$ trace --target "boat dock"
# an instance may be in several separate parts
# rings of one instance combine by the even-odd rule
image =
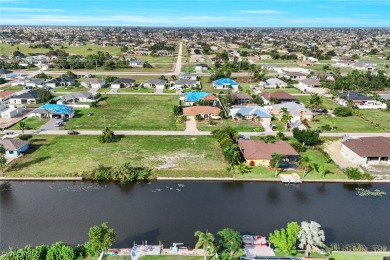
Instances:
[[[302,183],[302,181],[300,177],[297,173],[294,173],[290,174],[281,174],[279,175],[280,179],[283,184],[298,184]]]

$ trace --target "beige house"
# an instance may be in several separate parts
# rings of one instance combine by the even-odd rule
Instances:
[[[344,155],[351,160],[358,164],[381,165],[390,165],[390,137],[376,136],[378,137],[362,137],[355,139],[349,139],[342,142],[341,150]]]

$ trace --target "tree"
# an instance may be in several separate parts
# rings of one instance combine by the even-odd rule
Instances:
[[[200,114],[196,114],[198,115],[195,115],[195,120],[199,121],[200,119],[201,121],[202,117]]]
[[[227,256],[235,256],[239,250],[243,249],[243,239],[241,234],[237,231],[229,228],[225,228],[217,233],[217,235],[219,238],[217,249],[217,250],[220,255],[227,254],[229,255]],[[224,259],[223,256],[222,259]]]
[[[247,164],[243,163],[239,163],[239,164],[234,166],[234,169],[235,173],[243,175],[244,174],[250,172],[250,168]]]
[[[311,94],[309,101],[309,103],[308,108],[313,109],[311,110],[317,111],[323,107],[323,101],[321,97],[316,92],[315,94]]]
[[[291,222],[287,224],[287,229],[283,228],[280,230],[276,230],[272,233],[269,236],[269,241],[274,244],[275,248],[287,255],[295,255],[296,253],[296,243],[298,238],[298,234],[300,230],[300,227],[297,222]]]
[[[284,132],[278,131],[276,135],[279,139],[280,140],[285,140],[286,138],[285,134],[283,133]]]
[[[319,174],[320,173],[322,177],[325,177],[328,172],[329,174],[329,170],[327,165],[325,164],[321,165],[318,169]]]
[[[347,107],[336,107],[333,112],[336,116],[345,117],[352,116],[353,113],[351,108]]]
[[[90,228],[88,233],[89,239],[85,246],[88,256],[96,256],[102,251],[104,251],[111,247],[114,242],[115,242],[116,238],[116,233],[113,229],[109,227],[107,222],[103,222],[100,226],[94,226]]]
[[[28,128],[25,122],[21,121],[19,124],[19,128],[22,132],[22,135],[24,135],[24,132],[27,128],[28,130]]]
[[[304,169],[303,177],[305,177],[306,173],[308,172],[310,168],[314,168],[314,164],[311,159],[307,156],[301,156],[299,161],[298,163],[300,167]]]
[[[214,241],[215,239],[212,233],[210,233],[207,231],[204,233],[200,231],[196,231],[194,235],[197,237],[198,237],[198,242],[196,243],[195,250],[197,250],[201,246],[204,252],[204,259],[206,260],[206,257],[208,252],[212,254],[215,252]]]
[[[309,222],[305,221],[301,222],[301,228],[298,234],[299,242],[300,240],[299,247],[299,248],[304,249],[305,249],[305,257],[308,257],[311,252],[320,250],[317,248],[320,247],[325,247],[324,240],[325,242],[325,236],[324,232],[321,228],[321,225],[318,223],[313,221]]]
[[[37,91],[39,102],[45,103],[49,101],[52,97],[52,96],[51,92],[45,89],[40,88],[40,89],[37,90]]]
[[[57,259],[66,260],[73,260],[74,258],[74,253],[73,248],[61,242],[57,242],[51,246],[48,250],[46,256],[46,260],[59,260]]]
[[[317,143],[319,139],[319,135],[318,131],[308,130],[301,130],[297,128],[294,128],[293,131],[293,136],[298,142],[303,143],[309,145],[313,145]]]
[[[281,120],[285,125],[285,130],[289,129],[288,128],[288,125],[293,117],[288,111],[287,108],[283,107],[282,107],[280,111],[281,111],[282,115]]]
[[[270,161],[270,166],[273,168],[275,168],[275,177],[276,177],[278,173],[278,169],[282,161],[283,161],[284,155],[276,153],[274,153],[270,156],[272,157]]]
[[[99,136],[99,142],[102,143],[110,143],[115,142],[117,141],[117,137],[115,136],[114,132],[110,130],[110,129],[106,127],[103,131],[101,136]]]

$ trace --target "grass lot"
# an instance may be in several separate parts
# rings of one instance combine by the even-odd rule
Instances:
[[[346,177],[338,167],[332,162],[326,164],[326,159],[322,153],[317,150],[309,149],[304,153],[301,154],[308,156],[315,164],[319,166],[324,164],[328,165],[328,168],[331,173],[327,174],[324,179],[345,179]],[[252,172],[242,175],[237,175],[236,178],[275,178],[275,170],[264,167],[254,166],[256,167],[252,167]],[[305,179],[323,179],[316,169],[314,169],[306,174]],[[303,174],[303,170],[299,169],[285,171],[283,171],[282,174],[288,174],[294,172],[298,173],[302,179]]]
[[[82,86],[78,87],[73,86],[69,86],[67,87],[57,87],[52,90],[55,92],[87,92],[91,89],[83,87]]]
[[[360,112],[365,116],[368,121],[368,122],[365,123],[368,124],[372,125],[371,121],[372,122],[373,122],[375,126],[379,125],[379,127],[383,129],[386,132],[390,132],[390,111],[382,110],[364,110],[362,109],[358,111]]]
[[[295,88],[269,88],[265,89],[262,89],[261,92],[270,92],[283,91],[290,94],[298,94],[302,93],[301,91]]]
[[[155,169],[154,176],[160,176],[227,177],[226,166],[222,159],[217,142],[212,136],[201,136],[197,137],[185,136],[130,136],[122,137],[120,141],[114,143],[102,144],[98,142],[98,136],[35,136],[31,139],[32,147],[21,157],[11,163],[6,173],[9,176],[78,176],[84,171],[90,171],[99,165],[110,166],[117,166],[125,162],[129,162],[135,166],[146,166]],[[165,170],[156,170],[158,166],[165,166]]]
[[[341,106],[335,103],[331,100],[325,97],[322,97],[324,107],[327,109],[331,109],[332,110],[336,107],[338,107]],[[309,105],[310,95],[296,95],[298,96],[293,96],[297,99],[305,105],[305,106]]]
[[[97,108],[82,109],[76,110],[76,116],[67,123],[67,129],[103,129],[105,125],[113,130],[184,130],[184,124],[176,124],[175,118],[173,114],[173,106],[178,104],[178,100],[177,96],[147,95],[106,95],[103,100],[99,102]],[[87,116],[91,111],[93,116]]]
[[[84,56],[91,54],[95,54],[99,51],[106,52],[110,53],[111,55],[120,54],[120,47],[110,46],[105,47],[100,45],[91,44],[87,44],[82,46],[72,46],[64,45],[65,49],[63,50],[71,54],[83,55]],[[13,46],[9,44],[0,44],[0,49],[2,54],[5,54],[9,55],[13,53],[19,46],[19,51],[26,55],[30,53],[45,53],[49,52],[49,49],[41,48],[29,48],[29,45],[20,44],[16,44]],[[60,49],[60,46],[53,46],[54,49]]]
[[[156,89],[148,88],[122,88],[118,89],[118,92],[121,93],[155,93],[156,91]]]
[[[159,57],[145,56],[137,56],[136,58],[140,60],[147,61],[150,63],[170,63],[171,65],[177,61],[177,57],[175,56],[170,56],[162,57],[164,56]]]
[[[383,128],[373,125],[368,122],[357,116],[341,117],[332,117],[328,115],[317,115],[314,117],[320,121],[318,122],[309,122],[309,126],[313,129],[320,129],[320,127],[327,124],[331,125],[334,124],[335,128],[335,132],[375,132],[373,133],[386,132]]]
[[[256,128],[260,128],[261,132],[265,131],[264,130],[264,129],[259,122],[247,121],[233,121],[228,119],[229,120],[214,120],[214,122],[218,124],[214,125],[209,125],[208,120],[199,121],[197,122],[197,126],[198,130],[205,131],[211,131],[220,128],[228,126],[232,126],[231,127],[239,132],[250,132]]]
[[[7,85],[5,86],[0,88],[0,90],[6,90],[15,91],[19,91],[24,89],[24,86],[15,86]]]
[[[30,129],[37,129],[47,122],[50,119],[46,118],[38,118],[35,117],[31,118],[27,118],[21,121],[25,122],[25,123],[29,130]],[[19,123],[17,123],[10,128],[8,129],[16,130],[20,130]]]
[[[390,252],[383,253],[371,252],[332,252],[331,256],[329,256],[329,259],[334,260],[357,260],[355,259],[364,260],[382,260],[384,256],[390,256]]]
[[[203,256],[184,256],[186,255],[176,256],[161,255],[159,256],[144,256],[138,259],[143,260],[179,260],[183,259],[188,260],[202,260],[203,258]]]

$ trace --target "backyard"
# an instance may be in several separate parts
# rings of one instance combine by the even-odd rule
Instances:
[[[210,136],[130,136],[122,137],[119,142],[103,144],[98,142],[98,136],[35,136],[31,139],[32,147],[21,157],[11,162],[5,176],[55,177],[81,176],[82,172],[92,170],[100,165],[109,166],[118,166],[125,162],[129,162],[134,166],[146,166],[154,169],[154,176],[190,177],[230,177],[226,171],[226,165],[223,161],[216,140]]]
[[[103,100],[99,102],[97,108],[77,109],[75,117],[68,121],[66,129],[102,129],[106,126],[114,130],[185,130],[184,124],[177,124],[173,112],[173,106],[178,104],[178,100],[177,96],[147,95],[103,95]],[[89,116],[90,112],[93,115]]]

